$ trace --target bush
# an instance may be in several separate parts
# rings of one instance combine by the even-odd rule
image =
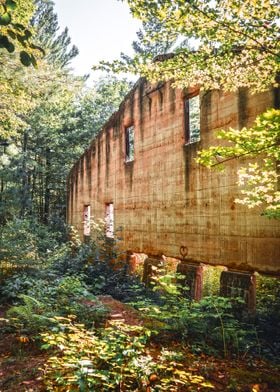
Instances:
[[[257,278],[257,303],[256,326],[261,347],[262,353],[269,359],[274,361],[280,358],[280,282],[279,278],[270,277],[258,275]]]
[[[151,333],[141,327],[129,326],[120,323],[116,323],[102,331],[98,336],[95,332],[86,330],[82,325],[73,324],[68,320],[61,320],[62,324],[59,331],[42,334],[44,342],[43,348],[51,348],[57,350],[48,361],[45,368],[44,375],[47,390],[52,391],[57,390],[62,391],[115,391],[119,390],[126,391],[169,391],[176,390],[183,385],[186,391],[202,390],[208,390],[213,387],[210,383],[206,383],[202,376],[194,376],[190,373],[185,372],[182,364],[178,364],[179,354],[163,350],[157,361],[146,352],[146,345]]]
[[[53,264],[52,271],[56,274],[61,276],[70,275],[83,275],[85,283],[87,284],[91,292],[96,295],[103,294],[110,295],[116,299],[127,302],[134,300],[140,296],[144,297],[149,296],[156,297],[156,294],[151,290],[146,288],[139,277],[128,273],[128,267],[123,255],[118,248],[118,240],[109,239],[104,235],[99,226],[95,226],[98,234],[95,239],[90,239],[87,244],[82,244],[77,241],[73,249],[73,244],[69,243],[64,248],[65,252],[58,257],[55,253],[52,257]]]
[[[225,357],[230,353],[239,356],[240,353],[244,353],[255,347],[258,342],[255,325],[247,324],[237,317],[237,309],[243,305],[243,300],[227,298],[217,296],[205,297],[198,302],[189,299],[186,290],[175,282],[182,277],[176,274],[154,278],[154,291],[160,293],[160,300],[155,301],[151,298],[141,298],[131,303],[143,313],[150,318],[156,321],[155,325],[164,333],[172,339],[176,338],[189,343],[194,351],[199,352],[206,352],[210,354],[215,354],[222,353]]]
[[[28,288],[27,293],[18,296],[23,302],[16,306],[11,307],[7,313],[8,317],[12,317],[11,322],[23,332],[28,333],[35,334],[48,328],[54,324],[53,318],[57,316],[64,316],[73,315],[78,322],[82,322],[89,327],[104,322],[108,314],[108,310],[90,293],[80,277],[67,277],[63,278],[57,278],[53,281],[49,281],[41,279],[35,280],[33,286]]]
[[[49,232],[46,227],[32,220],[24,219],[15,219],[10,221],[4,226],[0,227],[0,279],[5,277],[19,270],[36,268],[41,265],[46,258],[46,255],[53,250],[57,246],[57,242],[55,238],[55,234]]]

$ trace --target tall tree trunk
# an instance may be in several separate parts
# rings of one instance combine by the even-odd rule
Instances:
[[[29,186],[28,182],[27,161],[27,155],[28,139],[28,135],[27,131],[25,131],[23,136],[22,157],[22,169],[21,178],[22,188],[21,203],[20,216],[23,217],[25,216],[28,208],[29,202],[28,203],[29,197]]]
[[[44,210],[44,218],[43,222],[46,224],[47,224],[49,220],[50,206],[50,172],[51,166],[50,149],[48,148],[46,148],[46,160],[45,179],[45,183]]]

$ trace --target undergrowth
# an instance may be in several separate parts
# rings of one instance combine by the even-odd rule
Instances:
[[[19,252],[19,269],[11,268],[8,274],[1,273],[2,283],[0,289],[2,303],[10,304],[6,320],[1,329],[1,334],[12,331],[19,335],[25,335],[53,353],[44,368],[44,377],[48,390],[98,390],[102,391],[127,390],[141,391],[148,387],[152,391],[177,391],[182,384],[190,391],[207,390],[212,387],[202,378],[193,378],[192,374],[184,371],[183,363],[175,353],[168,355],[165,349],[155,357],[150,351],[151,343],[159,345],[174,340],[195,353],[242,359],[252,357],[261,357],[276,361],[280,353],[280,329],[279,319],[280,309],[279,282],[259,278],[257,314],[255,318],[247,318],[239,311],[243,306],[241,300],[219,297],[209,285],[206,291],[212,294],[197,302],[189,299],[188,288],[180,286],[180,276],[170,274],[155,276],[152,284],[146,287],[138,276],[129,274],[125,259],[118,249],[118,243],[106,238],[99,229],[95,238],[83,245],[72,232],[72,241],[62,244],[50,241],[51,246],[47,247],[48,235],[40,246],[34,240],[31,254],[29,246],[24,250],[24,242],[20,239],[11,258],[11,264],[16,267],[16,252]],[[98,295],[110,295],[114,298],[134,306],[143,318],[143,327],[133,327],[105,322],[110,312],[99,300]],[[16,240],[7,227],[4,242],[6,249]],[[9,260],[8,251],[2,253],[2,268],[4,259]],[[23,235],[27,229],[23,223]],[[219,281],[215,274],[215,285]],[[50,233],[50,238],[56,237]]]

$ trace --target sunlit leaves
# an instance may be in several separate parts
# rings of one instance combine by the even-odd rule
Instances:
[[[187,87],[194,84],[200,84],[203,89],[216,88],[222,88],[226,90],[235,90],[239,87],[249,86],[254,90],[262,91],[275,82],[275,75],[280,70],[279,51],[280,53],[279,12],[278,2],[273,0],[265,2],[258,0],[254,1],[238,2],[230,0],[223,0],[215,2],[211,0],[194,0],[190,2],[178,0],[159,1],[126,0],[133,14],[144,22],[157,20],[162,27],[158,32],[147,33],[145,39],[152,42],[160,42],[163,37],[176,36],[193,42],[193,48],[179,47],[174,51],[175,56],[156,63],[147,56],[135,56],[134,61],[117,60],[112,63],[101,62],[98,67],[105,70],[111,69],[118,72],[123,71],[138,73],[146,77],[150,80],[174,80],[177,87]]]
[[[16,6],[16,2],[12,0],[6,0],[5,4],[8,10],[15,10]]]
[[[279,144],[280,136],[280,110],[271,109],[257,117],[254,126],[237,130],[231,129],[218,132],[217,138],[231,142],[229,146],[213,146],[200,152],[197,162],[202,164],[210,168],[214,166],[218,167],[230,160],[242,157],[247,158],[258,158],[258,162],[249,162],[247,166],[241,168],[238,172],[238,184],[242,188],[241,192],[244,198],[239,198],[235,201],[251,208],[260,207],[265,215],[275,218],[280,219],[280,197],[279,180],[280,176],[279,172],[280,152]]]
[[[1,15],[0,16],[0,25],[6,26],[9,25],[10,21],[11,23],[11,17],[10,13],[6,12]]]
[[[52,348],[54,353],[48,360],[44,372],[44,379],[48,390],[86,390],[115,391],[121,388],[128,391],[145,390],[175,391],[184,387],[187,391],[198,390],[213,390],[214,386],[202,376],[194,374],[190,371],[186,371],[180,353],[162,349],[157,358],[149,354],[147,345],[151,332],[142,327],[123,324],[119,322],[111,323],[111,326],[99,332],[85,329],[83,325],[69,323],[70,320],[59,318],[61,325],[58,331],[47,332],[41,335],[45,343],[44,348]]]
[[[25,66],[29,66],[32,64],[35,68],[37,65],[36,57],[44,55],[43,49],[33,45],[30,40],[32,37],[32,33],[28,26],[33,10],[33,2],[30,0],[19,0],[16,2],[12,0],[0,0],[0,49],[5,49],[10,53],[14,52],[17,49],[22,49],[19,56],[21,63]]]

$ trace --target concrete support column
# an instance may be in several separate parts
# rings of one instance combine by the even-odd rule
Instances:
[[[154,278],[155,278],[164,274],[164,270],[165,264],[163,259],[159,259],[151,258],[148,257],[144,262],[143,278],[142,280],[145,284],[146,285],[150,285]]]
[[[186,296],[192,299],[196,300],[200,300],[202,296],[203,274],[203,268],[201,265],[188,263],[187,261],[181,261],[177,267],[177,273],[178,273],[184,276],[177,281],[184,288],[190,288],[186,292]]]
[[[130,274],[135,274],[137,269],[137,256],[134,254],[129,254],[128,257],[128,269]]]
[[[255,312],[256,306],[256,278],[254,274],[250,272],[222,271],[220,279],[220,295],[226,297],[240,297],[244,299],[246,307],[249,312]]]

